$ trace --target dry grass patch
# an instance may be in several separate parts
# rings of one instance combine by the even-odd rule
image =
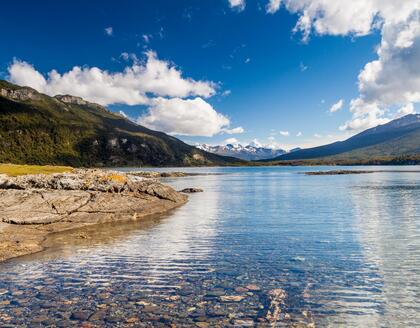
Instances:
[[[72,172],[74,168],[66,166],[54,166],[28,165],[6,164],[0,164],[0,174],[5,174],[11,176],[15,176],[31,174],[48,174],[59,173]]]

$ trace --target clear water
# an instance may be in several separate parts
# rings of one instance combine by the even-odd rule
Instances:
[[[300,172],[331,169],[327,167],[275,167],[270,168],[210,168],[176,169],[184,171],[222,173],[218,175],[195,176],[163,180],[179,189],[189,187],[202,187],[206,192],[191,195],[187,204],[162,218],[140,222],[97,227],[55,236],[49,242],[53,247],[44,252],[0,264],[0,326],[91,326],[106,327],[125,326],[189,326],[206,322],[215,325],[303,326],[332,327],[420,327],[420,167],[360,167],[356,169],[383,170],[387,172],[353,175],[307,176]],[[280,303],[281,314],[275,324],[263,320],[272,304],[268,293],[275,289],[283,289],[287,296]],[[240,295],[243,300],[230,302],[222,299],[223,295]],[[257,290],[243,288],[250,284],[257,285]],[[388,172],[393,170],[413,170],[413,172]]]

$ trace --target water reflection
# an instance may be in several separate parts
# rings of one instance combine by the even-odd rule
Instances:
[[[419,267],[420,261],[420,231],[418,191],[419,177],[417,173],[386,172],[354,176],[306,176],[298,173],[312,168],[196,168],[191,171],[211,171],[224,174],[164,180],[177,188],[198,187],[205,189],[204,193],[191,195],[189,203],[165,217],[142,222],[88,228],[54,236],[47,242],[51,247],[46,252],[0,265],[0,325],[39,325],[76,326],[84,322],[103,327],[114,327],[118,321],[126,326],[167,326],[173,323],[182,326],[204,323],[241,326],[259,324],[268,325],[267,319],[270,309],[280,309],[277,326],[282,327],[296,324],[338,327],[384,327],[415,326],[419,320],[420,308],[416,301],[420,295]],[[273,291],[282,296],[281,290],[285,292],[281,299],[273,300]]]
[[[378,272],[382,283],[380,296],[383,301],[382,311],[378,313],[376,321],[380,321],[382,325],[397,326],[408,326],[413,327],[419,324],[419,311],[418,304],[420,280],[420,268],[419,264],[420,254],[420,222],[419,218],[420,206],[418,191],[419,185],[415,175],[406,175],[398,177],[384,174],[382,181],[371,181],[369,186],[353,189],[352,200],[355,217],[355,222],[360,232],[360,241],[367,264],[374,266]]]

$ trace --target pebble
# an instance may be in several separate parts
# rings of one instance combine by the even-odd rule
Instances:
[[[245,288],[251,291],[260,291],[261,289],[261,288],[254,284],[249,284],[248,286],[247,284]]]
[[[76,311],[78,312],[73,312],[70,318],[71,320],[86,321],[90,317],[91,313],[84,311]]]
[[[231,295],[227,296],[221,296],[220,298],[222,302],[239,302],[246,298],[246,296],[244,295]]]

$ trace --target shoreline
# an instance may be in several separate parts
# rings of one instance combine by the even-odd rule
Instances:
[[[14,258],[39,252],[45,249],[44,243],[50,235],[104,223],[139,221],[152,217],[158,217],[186,203],[189,199],[185,194],[175,191],[172,187],[162,184],[155,179],[141,178],[128,174],[112,171],[96,170],[77,170],[71,173],[44,175],[44,174],[13,177],[0,175],[0,263]]]

